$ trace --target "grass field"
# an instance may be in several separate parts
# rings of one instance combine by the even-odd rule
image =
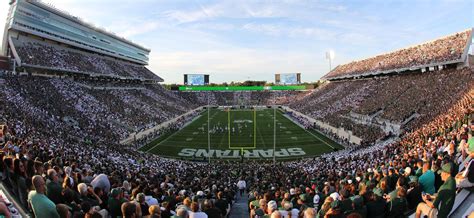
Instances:
[[[208,111],[203,112],[200,116],[180,130],[176,132],[164,135],[145,146],[140,150],[164,156],[190,159],[205,159],[209,154],[211,158],[228,159],[240,159],[242,155],[246,158],[259,159],[269,159],[273,158],[274,137],[274,109],[256,109],[234,110],[212,109],[209,112],[210,146],[212,150],[208,151]],[[335,148],[339,149],[343,147],[314,130],[306,130],[289,119],[280,111],[280,110],[276,110],[276,150],[275,155],[277,159],[294,159],[304,157],[320,155],[334,150]]]

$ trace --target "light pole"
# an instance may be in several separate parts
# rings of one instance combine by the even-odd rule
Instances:
[[[335,54],[333,50],[330,50],[326,52],[326,59],[330,60],[329,61],[329,71],[333,70],[332,69],[332,65],[331,67],[332,63],[333,58],[334,60]]]

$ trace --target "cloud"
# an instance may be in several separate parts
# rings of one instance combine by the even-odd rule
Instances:
[[[242,29],[254,32],[262,33],[267,35],[274,36],[280,36],[296,38],[304,37],[305,38],[311,38],[321,40],[330,39],[336,37],[336,33],[332,31],[326,29],[314,27],[291,26],[287,24],[268,24],[246,23],[242,28]]]
[[[199,8],[196,10],[171,10],[165,11],[161,14],[164,18],[179,23],[177,24],[187,23],[206,20],[209,19],[219,16],[219,5],[206,6],[200,5],[199,4]]]
[[[123,31],[119,31],[117,34],[123,37],[130,37],[134,36],[151,32],[155,30],[161,26],[161,23],[156,21],[150,21],[146,22],[142,22],[131,25],[127,25],[127,27],[120,29],[126,29]]]
[[[312,53],[281,51],[263,51],[255,49],[251,49],[233,48],[235,49],[219,50],[200,51],[178,52],[157,52],[153,54],[150,60],[152,69],[159,69],[156,73],[163,77],[166,83],[181,83],[182,74],[189,73],[209,73],[211,76],[211,82],[218,82],[244,80],[250,77],[253,79],[272,81],[274,73],[284,73],[301,72],[309,80],[316,80],[327,72],[316,72],[316,69],[321,69],[326,68],[326,62],[315,62],[314,59],[322,59],[322,54],[316,53]]]

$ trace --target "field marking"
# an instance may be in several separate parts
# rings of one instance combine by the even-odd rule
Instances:
[[[335,149],[335,148],[328,143],[323,140],[314,134],[309,131],[305,128],[304,128],[296,123],[296,122],[291,119],[287,117],[280,111],[279,110],[280,115],[281,115],[289,120],[295,125],[304,130],[308,133],[322,142],[332,148]]]
[[[273,119],[280,120],[282,119],[286,122],[278,123],[277,126],[281,126],[285,123],[284,127],[287,131],[292,129],[297,137],[296,141],[291,138],[281,138],[281,140],[277,140],[280,145],[276,145],[280,147],[284,144],[290,144],[298,142],[298,144],[302,144],[302,146],[308,146],[308,149],[316,149],[324,144],[329,148],[335,149],[336,148],[314,133],[301,127],[299,124],[284,115],[282,111],[278,110],[278,115]],[[159,146],[168,147],[176,147],[174,144],[182,142],[185,144],[177,146],[183,148],[192,146],[181,139],[175,140],[177,139],[176,135],[192,136],[194,131],[197,126],[191,128],[186,125],[185,127],[171,134],[167,138],[148,149],[144,152],[149,152],[155,149]],[[256,125],[257,121],[255,119],[254,124],[254,147],[234,147],[228,148],[234,150],[241,150],[256,149],[256,136],[260,137],[262,142],[262,149],[266,149],[266,140],[263,139],[271,136],[266,133],[264,138],[262,131],[258,131]],[[258,114],[256,110],[254,110],[254,119],[260,118],[273,117],[273,114],[267,111],[262,111],[262,114]],[[216,146],[218,147],[225,146],[225,135],[220,136],[213,141],[220,143]],[[212,118],[221,117],[220,113],[225,111],[211,110],[212,114],[209,116]],[[192,141],[198,144],[202,144],[208,141],[206,140],[199,140],[199,137],[192,140]],[[205,122],[204,119],[205,114],[204,113],[194,120],[190,124],[200,119]],[[260,117],[263,113],[267,116]],[[178,157],[173,155],[172,155],[169,157]],[[314,139],[319,140],[315,143]],[[315,156],[313,155],[304,155],[307,156]],[[255,134],[257,130],[259,134]],[[200,131],[198,135],[202,135]],[[281,128],[284,132],[285,129]],[[242,109],[237,111],[243,111]],[[246,110],[250,112],[252,110]],[[302,128],[305,131],[301,131]],[[282,136],[284,135],[278,134],[276,134]],[[157,151],[152,153],[158,153]],[[327,153],[326,151],[321,153]],[[228,114],[229,119],[230,114]],[[225,119],[225,114],[223,118]],[[183,131],[184,129],[188,130]],[[277,117],[282,116],[284,117]],[[317,146],[310,146],[315,145]]]
[[[263,131],[259,131],[259,134],[262,142],[263,148],[266,148],[266,144],[263,136],[261,132]],[[272,114],[271,116],[273,117]],[[256,135],[255,136],[256,138]],[[256,145],[255,146],[256,148]]]
[[[328,143],[323,140],[317,136],[305,129],[304,130],[313,136],[327,145],[332,148],[335,149],[335,148]]]
[[[182,128],[183,129],[178,130],[172,134],[162,141],[158,143],[146,151],[147,153],[153,149],[160,145],[166,141],[167,141],[175,135],[185,128],[190,124],[196,121],[202,117],[204,113],[203,111],[200,116],[195,119],[187,125]],[[208,108],[207,110],[209,110]]]
[[[254,115],[253,113],[254,121],[253,123],[254,127],[254,132],[253,136],[254,140],[254,144],[253,147],[248,146],[244,147],[240,146],[231,146],[230,131],[231,131],[230,126],[230,110],[227,111],[228,115],[228,148],[232,150],[239,149],[237,150],[250,149],[256,149],[256,110],[255,108],[253,109]],[[239,112],[244,111],[248,111],[252,112],[252,110],[236,110],[236,112],[239,111]]]
[[[256,136],[257,138],[256,133],[257,128],[256,130],[257,125],[256,118],[256,110],[254,107],[254,132],[253,137],[254,135],[253,139],[254,137],[254,148],[256,148]]]

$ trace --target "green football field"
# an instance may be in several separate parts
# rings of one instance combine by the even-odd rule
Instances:
[[[202,114],[179,131],[164,135],[143,147],[140,150],[168,157],[187,159],[207,159],[210,155],[212,159],[233,159],[240,160],[242,157],[246,159],[272,159],[275,154],[275,159],[295,159],[304,157],[315,156],[343,148],[343,147],[316,131],[312,130],[306,130],[286,117],[281,110],[277,110],[274,117],[274,109],[240,109],[236,110],[212,109],[208,112],[206,109]],[[209,116],[209,138],[208,135],[208,114]],[[276,139],[275,148],[275,153],[273,153],[274,143]],[[210,138],[210,151],[208,143]]]

